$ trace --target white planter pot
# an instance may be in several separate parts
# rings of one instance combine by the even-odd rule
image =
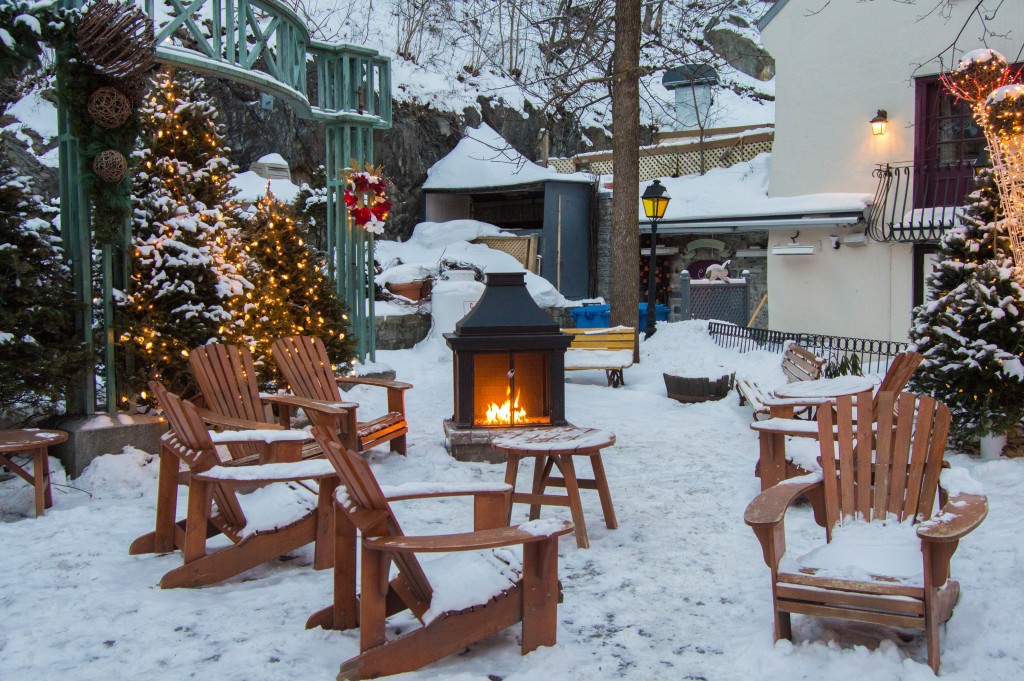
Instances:
[[[980,455],[982,460],[994,460],[1000,458],[1007,443],[1007,437],[1005,433],[1003,434],[989,434],[981,437],[979,441],[980,447]]]

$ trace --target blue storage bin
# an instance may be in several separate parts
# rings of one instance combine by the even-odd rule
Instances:
[[[572,308],[569,311],[573,318],[576,328],[606,328],[610,326],[609,322],[610,314],[610,305],[588,305],[577,308]]]
[[[670,309],[668,305],[658,303],[655,307],[655,317],[656,321],[668,321]],[[638,329],[642,329],[646,327],[647,319],[647,303],[642,301],[639,305],[639,316]]]

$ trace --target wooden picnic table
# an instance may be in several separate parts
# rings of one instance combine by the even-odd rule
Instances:
[[[507,455],[505,482],[512,486],[512,503],[530,503],[530,520],[538,519],[542,504],[569,507],[575,528],[578,548],[590,548],[579,492],[580,488],[597,490],[600,499],[607,529],[617,529],[617,522],[600,451],[615,443],[615,435],[607,431],[572,426],[556,427],[525,428],[495,439],[492,444],[495,449]],[[532,492],[515,492],[520,460],[531,456],[535,462]],[[594,478],[577,478],[573,459],[576,455],[590,458]],[[565,487],[566,495],[545,494],[545,487]],[[556,466],[563,477],[551,477],[551,472]]]
[[[52,507],[52,494],[50,484],[50,475],[48,463],[48,447],[64,442],[69,438],[65,431],[36,429],[13,429],[11,430],[0,430],[0,463],[34,487],[35,495],[35,509],[36,517],[44,515],[45,509]],[[21,466],[15,463],[10,457],[18,453],[32,454],[33,458],[33,472],[29,473]]]

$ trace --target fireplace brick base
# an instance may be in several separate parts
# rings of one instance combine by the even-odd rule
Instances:
[[[450,419],[445,419],[443,424],[445,436],[445,445],[450,454],[459,461],[472,462],[505,463],[507,458],[504,453],[496,451],[492,445],[493,440],[504,435],[522,430],[522,427],[501,428],[465,427],[457,425]],[[543,428],[552,426],[538,425],[529,428]]]

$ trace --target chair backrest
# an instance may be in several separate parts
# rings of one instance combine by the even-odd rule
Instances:
[[[784,351],[781,366],[788,382],[793,382],[820,379],[824,363],[824,359],[816,357],[813,353],[794,342],[790,342]]]
[[[837,398],[835,410],[818,409],[819,435],[827,527],[831,528],[848,518],[868,521],[887,519],[916,522],[932,516],[951,418],[949,408],[928,396],[916,396],[911,393],[882,392],[877,394],[877,412],[873,412],[873,398],[871,390],[855,395]],[[876,421],[877,437],[872,433]],[[834,437],[834,424],[838,434]]]
[[[305,336],[293,336],[279,339],[273,343],[272,354],[277,365],[291,389],[297,396],[317,400],[336,401],[340,398],[336,376],[324,344],[320,338]]]
[[[341,483],[337,495],[353,523],[364,537],[393,536],[403,536],[402,531],[367,461],[360,455],[345,448],[335,431],[321,426],[314,426],[311,432],[338,473]],[[416,616],[420,617],[429,606],[432,595],[432,589],[414,553],[392,553],[391,558],[399,568],[401,577],[395,587],[399,595]]]
[[[244,420],[263,422],[267,420],[259,395],[258,379],[251,352],[245,347],[225,344],[211,343],[193,349],[189,356],[189,364],[208,408],[220,414]]]
[[[875,393],[890,392],[899,393],[905,388],[911,377],[923,360],[923,355],[915,352],[903,352],[896,355],[882,379]]]
[[[149,385],[169,421],[170,429],[162,440],[162,445],[184,462],[192,473],[203,472],[220,463],[215,447],[202,417],[195,406],[169,391],[159,382],[151,381]],[[228,523],[238,528],[246,526],[245,517],[234,493],[220,485],[215,485],[213,492],[219,513]]]

